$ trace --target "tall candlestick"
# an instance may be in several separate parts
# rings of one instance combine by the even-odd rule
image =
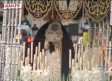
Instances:
[[[36,64],[36,55],[34,55],[33,67],[33,70],[35,70]]]
[[[23,66],[23,61],[21,61],[21,69]]]
[[[71,48],[69,51],[69,68],[71,68]]]
[[[33,61],[33,69],[34,71],[36,66],[35,65],[35,61]]]
[[[33,61],[33,42],[31,42],[31,64]]]
[[[82,70],[82,57],[80,57],[80,70]]]
[[[89,69],[89,60],[88,62],[88,71]]]
[[[41,65],[42,71],[44,69],[43,64],[42,62]]]
[[[75,66],[77,71],[78,67],[79,69],[78,64],[78,63],[77,62]]]
[[[44,53],[44,49],[42,49],[42,56],[43,68],[44,66],[45,61],[44,63],[45,58],[44,60],[45,54]]]
[[[47,56],[45,56],[45,68],[47,68]]]
[[[31,54],[30,56],[30,48],[28,48],[27,53],[28,61],[28,65],[29,63]]]
[[[28,60],[26,56],[25,61],[25,67],[28,63]]]
[[[36,45],[35,53],[36,55],[39,54],[38,51],[38,47]]]
[[[42,61],[41,63],[42,57],[42,53],[40,51],[39,55],[40,65],[40,69],[42,69],[42,63],[41,65]]]
[[[40,51],[41,47],[41,43],[39,41],[38,46],[38,54],[39,54],[41,50]]]
[[[95,56],[93,54],[93,65],[94,67]]]
[[[39,55],[37,58],[37,69],[39,69]]]
[[[80,56],[78,59],[78,68],[80,68]]]
[[[92,62],[91,65],[93,68],[93,62],[94,64],[93,60],[94,61],[92,57],[91,62]]]

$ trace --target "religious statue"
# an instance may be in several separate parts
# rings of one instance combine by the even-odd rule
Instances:
[[[45,54],[47,57],[47,63],[49,67],[50,65],[52,76],[54,76],[58,78],[62,75],[64,75],[66,80],[67,77],[69,72],[69,49],[72,49],[72,58],[74,58],[74,51],[73,44],[68,33],[64,27],[60,22],[50,22],[45,24],[44,24],[38,31],[34,39],[34,49],[37,45],[38,47],[38,42],[41,42],[41,52],[43,48],[44,50],[45,48]]]

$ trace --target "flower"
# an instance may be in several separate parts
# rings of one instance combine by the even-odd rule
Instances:
[[[25,66],[23,66],[21,71],[21,75],[20,76],[23,81],[30,81],[31,79],[31,71],[32,67],[28,65],[28,66],[23,67]]]

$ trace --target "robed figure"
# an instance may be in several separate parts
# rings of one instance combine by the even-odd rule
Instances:
[[[52,75],[53,76],[57,77],[57,78],[63,75],[66,77],[64,78],[67,78],[69,71],[69,49],[72,49],[72,58],[74,58],[74,50],[72,41],[68,33],[64,27],[60,22],[51,22],[44,24],[38,31],[34,39],[34,51],[37,45],[38,47],[38,42],[41,42],[41,52],[43,48],[44,50],[45,48],[45,54],[47,57],[47,65],[50,66],[51,71]]]

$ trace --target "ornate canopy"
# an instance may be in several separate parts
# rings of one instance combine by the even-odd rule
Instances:
[[[107,15],[110,9],[110,0],[85,0],[84,5],[85,3],[85,10],[88,14],[89,18],[90,18],[95,22],[101,22]]]
[[[110,7],[110,0],[78,0],[72,1],[74,0],[69,0],[69,4],[67,0],[28,0],[26,1],[25,2],[25,8],[32,17],[37,20],[44,19],[48,19],[49,21],[53,20],[51,21],[65,21],[72,20],[76,18],[76,20],[78,15],[79,17],[79,14],[83,14],[80,16],[84,15],[84,9],[87,12],[90,19],[95,22],[101,22],[107,15],[109,11]]]

